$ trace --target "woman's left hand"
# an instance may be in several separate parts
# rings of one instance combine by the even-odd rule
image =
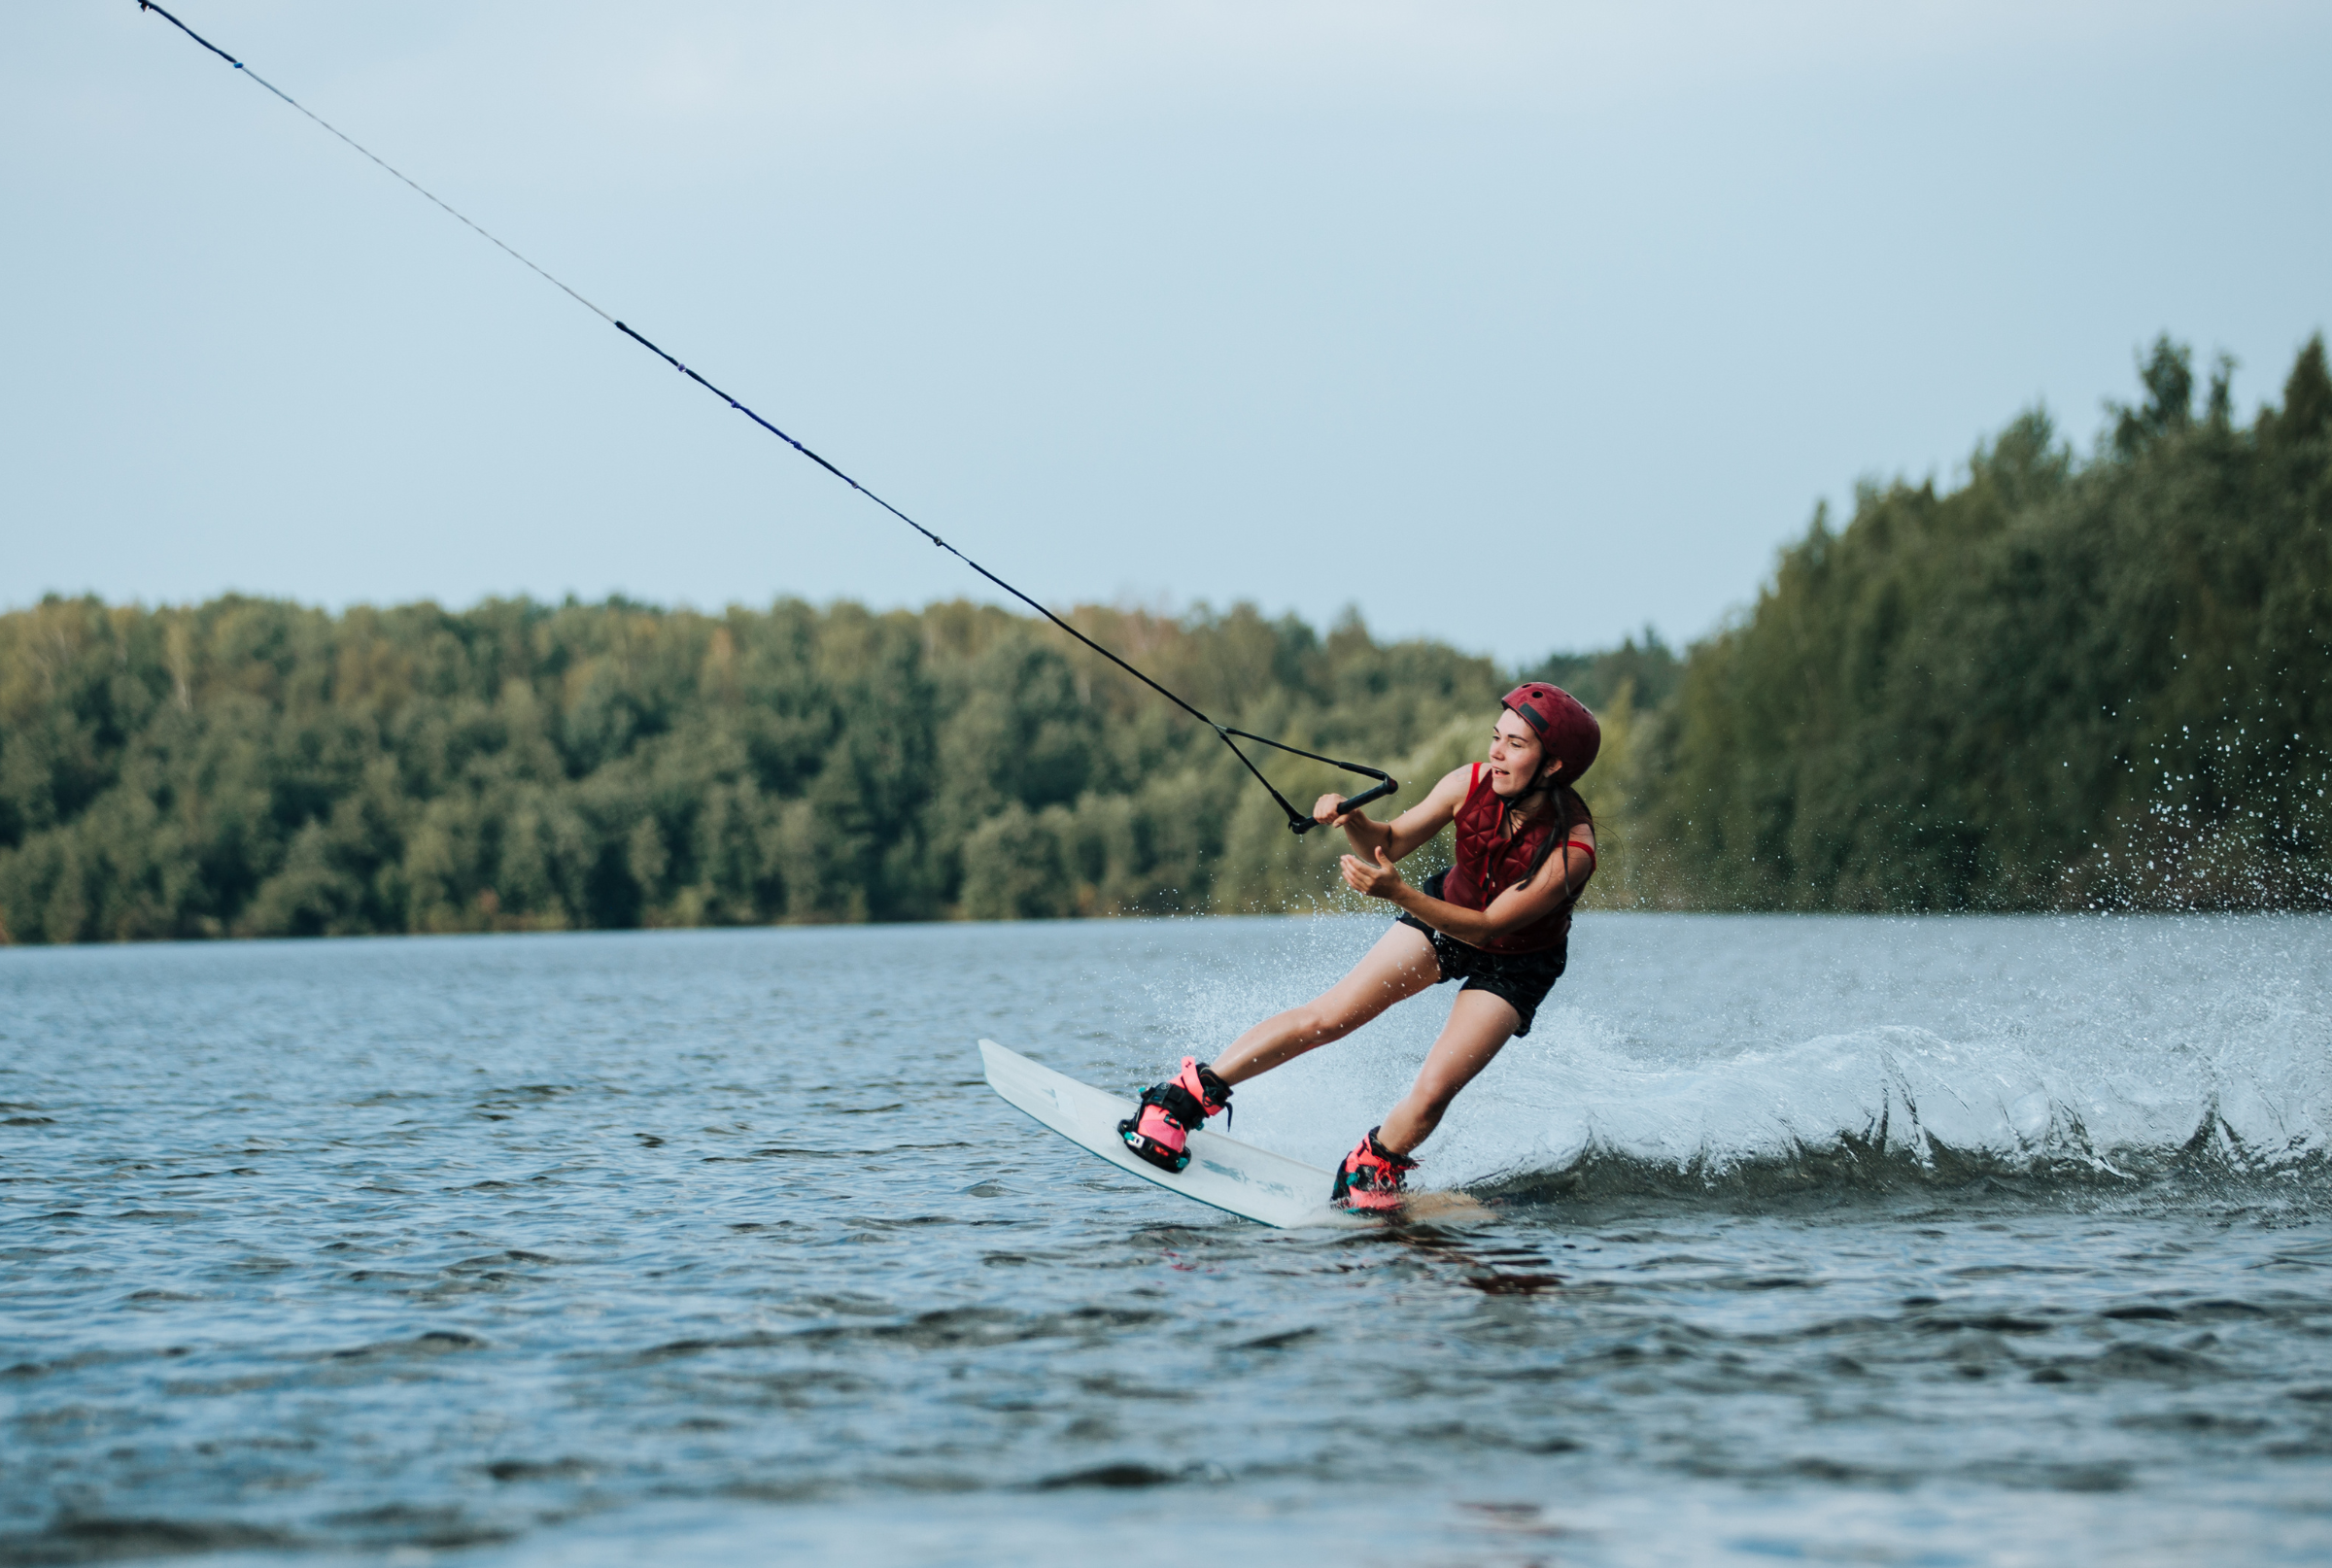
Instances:
[[[1395,867],[1386,856],[1383,847],[1378,847],[1374,853],[1374,865],[1349,853],[1341,858],[1341,870],[1347,885],[1355,891],[1374,898],[1392,900],[1405,886]]]

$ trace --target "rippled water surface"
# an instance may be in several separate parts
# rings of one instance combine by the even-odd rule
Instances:
[[[1267,1232],[1135,1183],[1018,1116],[980,1083],[975,1041],[984,1034],[1092,1081],[1127,1089],[1327,981],[1382,929],[1376,920],[1133,922],[0,951],[0,1565],[206,1553],[230,1561],[1123,1563],[2160,1562],[2332,1560],[2332,921],[1890,920],[1604,916],[1582,920],[1569,977],[1427,1147],[1425,1177],[1483,1193],[1492,1216],[1467,1228]],[[1233,1134],[1326,1165],[1398,1092],[1447,1008],[1446,989],[1240,1093]]]

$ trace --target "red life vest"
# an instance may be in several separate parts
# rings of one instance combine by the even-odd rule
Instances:
[[[1500,835],[1507,802],[1493,791],[1490,772],[1476,763],[1467,794],[1455,817],[1456,860],[1443,880],[1441,895],[1446,902],[1479,911],[1525,877],[1538,847],[1558,825],[1550,819],[1534,822],[1510,838]],[[1581,877],[1568,898],[1537,922],[1477,945],[1491,952],[1535,952],[1560,947],[1566,941],[1572,907],[1587,879]],[[1541,875],[1561,877],[1567,865],[1560,850],[1550,855]],[[1590,823],[1583,810],[1573,805],[1570,821],[1572,832]],[[1595,852],[1592,843],[1573,838],[1572,843],[1590,856],[1589,877],[1593,876]]]

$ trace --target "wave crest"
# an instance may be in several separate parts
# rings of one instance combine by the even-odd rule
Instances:
[[[1545,1108],[1531,1149],[1453,1148],[1477,1169],[1469,1187],[1523,1199],[1730,1193],[1744,1196],[1931,1188],[2003,1177],[2029,1184],[2129,1188],[2178,1176],[2319,1184],[2332,1169],[2332,1098],[2321,1054],[2293,1052],[2277,1061],[2232,1062],[2176,1050],[2142,1060],[2043,1064],[2016,1044],[1959,1044],[1917,1027],[1883,1027],[1682,1067],[1646,1063],[1577,1040],[1549,1042],[1542,1085],[1564,1084],[1570,1091]]]

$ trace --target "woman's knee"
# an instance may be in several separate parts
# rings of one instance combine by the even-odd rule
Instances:
[[[1342,1038],[1355,1028],[1359,1020],[1350,1017],[1347,1010],[1332,1006],[1324,999],[1291,1010],[1288,1016],[1294,1037],[1310,1044],[1326,1043]]]
[[[1411,1092],[1413,1101],[1420,1106],[1430,1106],[1438,1116],[1489,1065],[1505,1043],[1503,1034],[1492,1042],[1476,1042],[1468,1049],[1445,1052],[1437,1048],[1422,1067]]]

